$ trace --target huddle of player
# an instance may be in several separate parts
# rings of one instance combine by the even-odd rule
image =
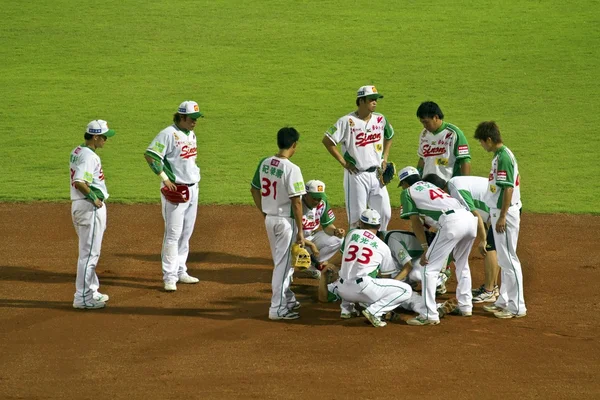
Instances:
[[[396,319],[395,309],[402,308],[419,313],[407,324],[419,326],[439,324],[440,317],[450,313],[462,316],[472,316],[473,303],[491,303],[483,307],[500,319],[526,316],[521,265],[516,254],[521,208],[519,173],[515,157],[503,143],[498,126],[492,121],[479,123],[474,136],[486,151],[494,153],[489,178],[469,177],[471,157],[467,140],[459,128],[446,122],[439,106],[433,102],[423,102],[416,111],[423,128],[420,137],[418,167],[404,167],[398,174],[402,191],[400,217],[411,221],[412,232],[386,230],[392,214],[388,191],[378,178],[378,169],[386,167],[395,130],[385,116],[375,112],[378,100],[383,97],[374,86],[363,86],[357,91],[356,110],[342,117],[324,133],[323,144],[344,169],[344,189],[349,232],[333,226],[334,216],[328,204],[323,181],[311,180],[305,184],[299,167],[288,160],[294,155],[300,134],[292,127],[281,128],[277,137],[279,152],[260,161],[251,184],[251,191],[256,207],[263,213],[274,263],[270,320],[287,320],[299,318],[300,305],[291,289],[293,271],[291,246],[295,242],[305,247],[312,253],[313,265],[310,270],[313,277],[320,278],[319,297],[321,301],[341,300],[341,318],[349,318],[359,315],[356,305],[360,305],[362,314],[376,327],[386,326],[386,317]],[[472,291],[468,256],[476,237],[479,250],[485,257],[486,283]],[[457,281],[456,299],[437,305],[436,294],[444,294],[449,261],[454,259]],[[501,287],[497,287],[498,264],[501,272]],[[422,295],[412,291],[420,282]]]

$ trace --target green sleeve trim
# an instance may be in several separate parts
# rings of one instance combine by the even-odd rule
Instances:
[[[323,228],[325,228],[330,225],[335,221],[335,216],[331,210],[329,203],[327,199],[324,199],[325,207],[324,211],[320,219],[320,222]],[[333,216],[329,219],[329,213],[331,212]]]
[[[344,159],[348,162],[354,165],[356,165],[356,160],[351,156],[350,156],[348,152],[345,152],[343,156]]]
[[[90,191],[85,197],[93,202],[97,200],[99,198],[93,190],[90,190]]]
[[[387,119],[385,117],[386,123],[384,127],[384,138],[388,140],[392,139],[395,133],[393,128],[392,126]]]
[[[269,157],[265,157],[261,159],[256,169],[254,176],[252,180],[251,185],[257,189],[259,189],[261,188],[260,181],[260,168],[264,160],[268,158]]]
[[[339,296],[333,293],[328,291],[327,294],[327,302],[335,302],[339,300],[340,300]]]
[[[410,215],[418,214],[418,211],[416,205],[413,200],[410,194],[410,191],[407,187],[401,194],[401,207],[402,205],[401,219],[409,219]]]
[[[166,158],[163,161],[163,170],[171,182],[175,183],[176,181],[176,177],[169,162],[168,162]]]
[[[465,202],[468,206],[470,211],[472,211],[476,208],[471,194],[468,190],[458,190],[459,193]]]

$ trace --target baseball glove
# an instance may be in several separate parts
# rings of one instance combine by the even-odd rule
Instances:
[[[378,173],[378,178],[382,186],[385,186],[393,180],[396,174],[396,167],[394,163],[392,162],[388,162],[385,169],[379,167],[377,171]]]
[[[292,266],[297,268],[304,269],[310,267],[311,263],[311,259],[310,255],[307,250],[296,243],[292,244]]]
[[[189,190],[188,186],[184,185],[177,185],[177,191],[171,191],[165,186],[161,188],[161,191],[164,196],[169,202],[177,204],[178,203],[184,203],[188,201],[190,197]]]

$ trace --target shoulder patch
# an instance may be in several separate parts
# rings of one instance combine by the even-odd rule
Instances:
[[[469,154],[469,150],[468,145],[459,145],[458,148],[458,154],[461,155],[467,155]]]
[[[338,130],[337,129],[335,126],[331,126],[331,127],[327,129],[326,133],[330,134],[331,135],[336,134],[334,133]]]

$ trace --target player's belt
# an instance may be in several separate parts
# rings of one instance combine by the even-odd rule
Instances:
[[[195,183],[174,183],[177,185],[182,185],[186,186],[191,187],[195,185]]]
[[[374,166],[375,167],[371,167],[363,171],[364,172],[374,172],[376,171],[378,167]]]
[[[449,215],[455,213],[455,210],[450,210],[442,212],[444,215]]]
[[[359,284],[363,282],[363,278],[360,278],[354,281],[356,282],[354,283]],[[344,281],[341,277],[340,279],[340,283],[342,283],[343,285]]]

